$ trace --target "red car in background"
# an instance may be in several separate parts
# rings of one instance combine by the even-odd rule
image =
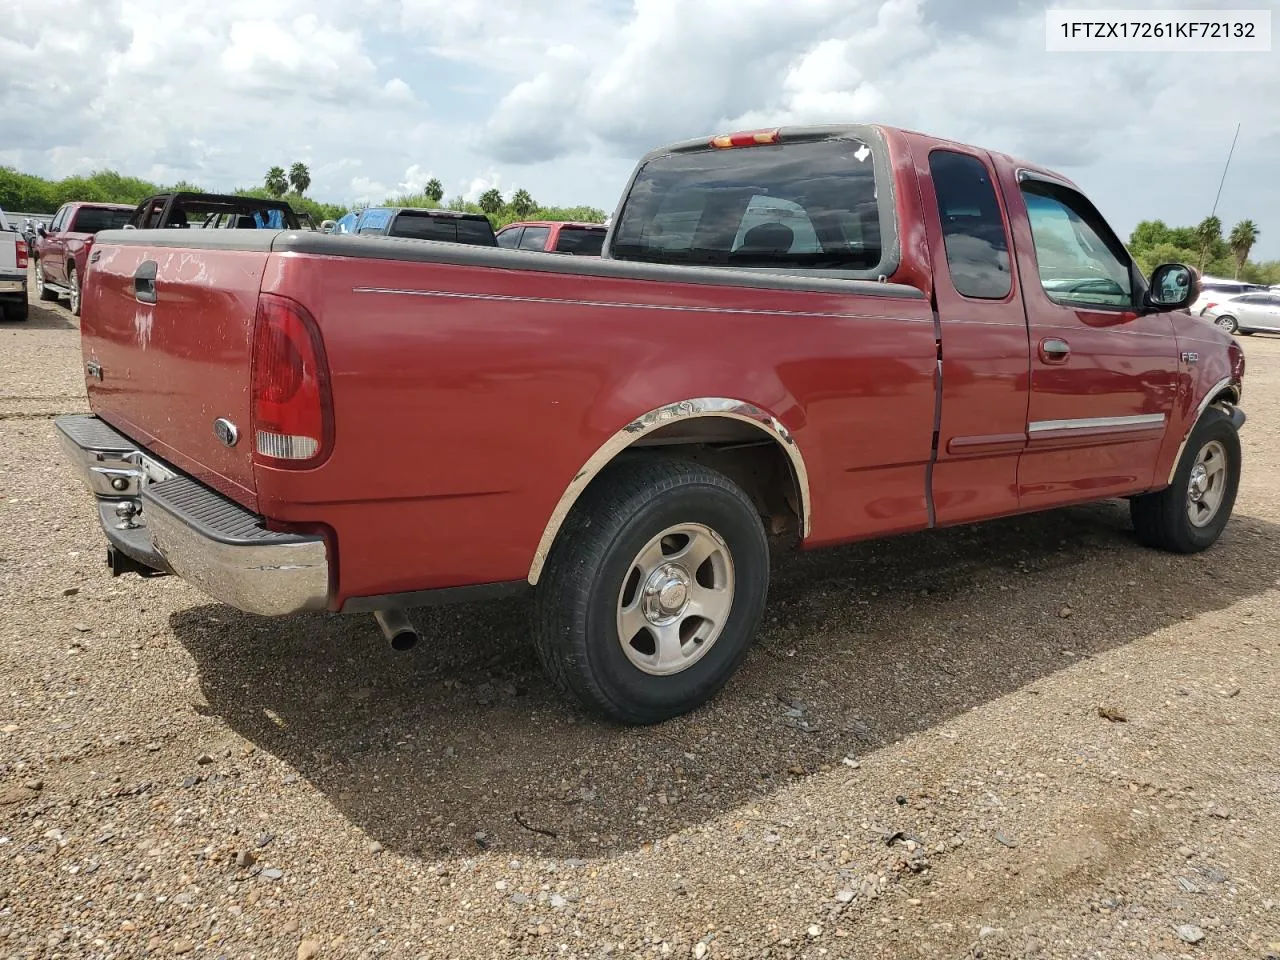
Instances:
[[[78,317],[80,310],[80,291],[94,237],[101,230],[123,228],[135,210],[135,206],[104,203],[70,202],[62,205],[48,228],[37,226],[38,240],[34,253],[36,286],[41,300],[51,301],[66,295],[72,313]]]
[[[530,221],[511,224],[497,232],[497,240],[500,247],[596,257],[600,256],[607,229],[603,224],[583,222]]]

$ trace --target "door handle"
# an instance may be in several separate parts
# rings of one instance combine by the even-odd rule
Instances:
[[[1057,338],[1047,338],[1040,341],[1038,353],[1041,361],[1047,364],[1060,364],[1066,362],[1070,354],[1069,344],[1064,340]]]
[[[157,263],[152,260],[146,260],[141,263],[135,272],[133,278],[135,297],[138,302],[152,304],[157,302],[156,278],[157,274]]]

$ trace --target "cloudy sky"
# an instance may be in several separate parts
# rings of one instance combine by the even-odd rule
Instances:
[[[1147,216],[1188,224],[1208,214],[1235,124],[1244,125],[1218,212],[1227,224],[1251,216],[1263,231],[1257,254],[1280,258],[1280,54],[1046,54],[1043,4],[1010,0],[106,0],[11,1],[0,19],[0,164],[54,177],[106,167],[164,182],[186,178],[213,190],[256,183],[271,163],[308,162],[317,199],[374,202],[440,177],[450,196],[526,187],[543,203],[613,206],[637,155],[662,142],[735,129],[796,122],[874,121],[909,127],[1014,153],[1059,169],[1083,185],[1122,234]],[[1214,0],[1110,3],[1110,7],[1211,7]],[[1259,0],[1235,0],[1222,6],[1269,8]],[[1087,0],[1055,6],[1102,7]]]

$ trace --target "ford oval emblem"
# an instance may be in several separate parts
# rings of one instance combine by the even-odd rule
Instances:
[[[213,425],[214,432],[218,439],[227,447],[234,447],[238,441],[238,429],[231,421],[225,418],[218,418]]]

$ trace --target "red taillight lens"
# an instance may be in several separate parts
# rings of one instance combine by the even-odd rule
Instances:
[[[327,362],[316,322],[299,303],[274,294],[261,294],[258,301],[252,360],[253,429],[257,462],[294,468],[314,466],[327,457],[331,449],[333,430],[331,395]]]
[[[28,249],[26,241],[19,238],[16,242],[16,267],[25,269],[28,265]]]

